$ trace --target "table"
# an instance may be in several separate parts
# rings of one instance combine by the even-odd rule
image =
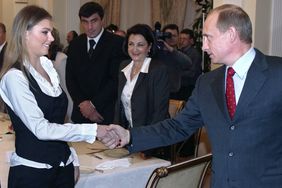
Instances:
[[[78,182],[75,188],[138,188],[144,188],[153,170],[159,167],[164,166],[169,166],[171,162],[156,158],[142,159],[138,153],[125,157],[131,158],[131,166],[127,168],[117,168],[109,170],[106,170],[102,172],[98,171],[94,171],[90,174],[81,174],[80,180]],[[94,169],[99,164],[106,161],[114,160],[117,158],[112,158],[107,156],[102,152],[97,155],[103,159],[98,159],[92,156],[84,153],[91,152],[90,148],[102,148],[98,142],[95,142],[94,145],[83,143],[71,143],[78,153],[80,161],[81,168],[85,167],[89,167]]]
[[[1,135],[0,136],[2,136],[2,140],[0,142],[0,176],[1,188],[7,188],[7,184],[9,168],[9,156],[12,150],[13,152],[14,150],[14,138],[15,140],[14,134],[9,134],[5,135]],[[1,123],[0,124],[2,127]]]
[[[103,172],[95,170],[96,166],[104,162],[118,159],[106,156],[104,152],[95,154],[103,159],[99,159],[87,153],[93,152],[93,148],[99,148],[103,149],[105,147],[99,142],[95,142],[94,144],[90,144],[83,142],[79,142],[77,143],[70,143],[77,151],[80,163],[81,169],[86,168],[94,170],[91,173],[82,173],[78,182],[76,188],[138,188],[144,188],[149,177],[154,169],[162,166],[166,166],[170,165],[170,162],[162,159],[154,158],[143,160],[138,153],[127,156],[132,161],[130,166],[126,168],[125,167],[121,167],[109,170],[104,170]],[[4,134],[9,131],[8,127],[10,123],[9,119],[4,121],[0,121],[0,137],[2,137],[0,144],[0,176],[1,188],[7,188],[7,183],[9,168],[9,156],[12,151],[14,151],[14,146],[15,134]]]

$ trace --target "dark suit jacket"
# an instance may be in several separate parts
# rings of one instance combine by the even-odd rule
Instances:
[[[181,87],[189,86],[190,85],[194,86],[198,77],[200,76],[202,72],[202,68],[201,63],[202,63],[202,59],[201,55],[197,49],[192,46],[181,49],[181,51],[191,58],[191,60],[192,64],[190,68],[183,70],[183,71],[181,79]]]
[[[213,156],[212,167],[212,188],[226,188],[230,187],[243,188],[280,188],[282,185],[282,86],[282,58],[267,56],[256,50],[256,56],[248,72],[246,80],[237,106],[235,115],[233,120],[229,119],[225,98],[225,65],[219,68],[203,75],[197,81],[196,86],[184,109],[176,118],[164,121],[154,126],[147,126],[141,129],[131,129],[132,143],[128,148],[132,151],[142,150],[163,145],[171,144],[185,139],[200,127],[205,125],[211,142]]]
[[[74,103],[73,107],[72,118],[73,121],[79,123],[91,121],[82,116],[78,107],[81,102],[85,100],[91,100],[99,113],[103,116],[105,121],[102,123],[110,123],[113,121],[115,100],[116,98],[118,82],[118,69],[120,63],[125,56],[122,52],[122,47],[123,39],[118,36],[105,31],[104,31],[95,48],[92,58],[89,58],[87,51],[87,38],[86,34],[82,34],[71,43],[69,47],[66,69],[66,82],[68,90]]]
[[[176,92],[180,89],[181,85],[181,78],[183,71],[191,68],[192,62],[190,58],[182,52],[181,52],[177,50],[173,50],[173,52],[169,52],[168,50],[158,50],[157,52],[156,59],[157,59],[161,62],[162,62],[167,66],[168,70],[169,81],[170,87],[170,92]]]
[[[2,49],[0,53],[0,71],[2,69],[4,58],[4,54],[7,46],[7,42],[6,42]]]
[[[167,67],[161,63],[157,61],[152,59],[150,64],[148,73],[140,73],[135,86],[133,92],[131,100],[132,114],[132,119],[134,127],[155,123],[165,119],[168,117],[169,93],[169,83],[168,78]],[[118,96],[115,115],[115,123],[121,124],[127,128],[128,123],[125,117],[124,110],[121,100],[121,94],[126,83],[126,78],[123,72],[120,71],[119,76],[119,81]],[[127,66],[131,61],[127,60],[121,64],[120,69],[121,70]]]

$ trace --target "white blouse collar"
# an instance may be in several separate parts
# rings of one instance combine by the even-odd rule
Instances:
[[[58,96],[60,95],[62,91],[59,85],[60,82],[58,74],[54,68],[53,65],[52,61],[47,58],[48,57],[43,56],[41,57],[40,58],[40,62],[44,70],[45,70],[49,77],[51,81],[52,85],[42,76],[36,71],[32,65],[25,60],[23,64],[38,83],[42,91],[48,95],[53,96]]]

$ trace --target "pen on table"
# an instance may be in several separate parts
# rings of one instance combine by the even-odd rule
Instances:
[[[102,161],[103,158],[94,154],[95,155],[91,155],[94,157],[98,159],[101,159]]]

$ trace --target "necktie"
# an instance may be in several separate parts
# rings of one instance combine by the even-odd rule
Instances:
[[[92,40],[89,40],[90,47],[88,52],[90,59],[92,55],[94,51],[94,49],[93,48],[96,43],[95,40],[91,39]]]
[[[233,117],[235,113],[236,109],[236,105],[235,92],[234,87],[233,76],[235,73],[234,69],[231,67],[229,67],[227,72],[226,85],[226,98],[228,111],[231,119],[233,119]]]

